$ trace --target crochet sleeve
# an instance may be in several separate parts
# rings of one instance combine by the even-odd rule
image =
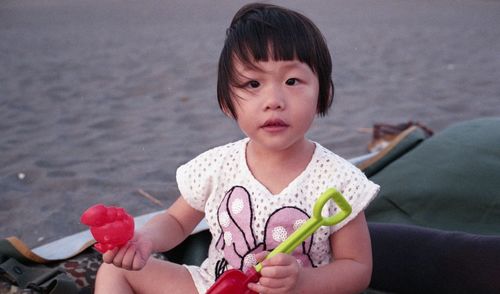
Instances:
[[[371,202],[377,195],[380,189],[380,186],[369,180],[364,174],[364,173],[354,166],[349,163],[346,163],[344,173],[345,177],[340,185],[339,190],[347,201],[349,202],[352,208],[351,214],[341,223],[331,228],[331,233],[337,231],[357,216],[363,211],[364,211]]]
[[[200,211],[204,211],[205,205],[208,198],[212,193],[215,188],[218,173],[217,172],[220,168],[222,160],[221,148],[214,148],[203,153],[178,168],[176,174],[176,178],[179,190],[183,198],[194,208]]]

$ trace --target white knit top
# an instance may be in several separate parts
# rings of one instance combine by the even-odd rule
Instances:
[[[303,172],[278,194],[274,195],[251,174],[246,162],[246,148],[249,138],[214,148],[205,152],[178,168],[177,179],[179,190],[187,202],[194,208],[204,212],[212,237],[212,242],[209,249],[209,256],[200,268],[194,267],[189,268],[199,292],[203,293],[225,269],[238,268],[244,270],[255,263],[254,254],[264,250],[271,251],[312,214],[312,208],[317,198],[328,188],[333,187],[342,193],[352,207],[352,214],[340,224],[330,227],[321,227],[307,240],[292,253],[303,266],[321,266],[330,262],[331,258],[329,236],[338,230],[364,210],[379,191],[379,186],[368,180],[362,172],[347,161],[317,143],[311,160]],[[337,206],[330,200],[323,211],[324,216],[336,214]]]

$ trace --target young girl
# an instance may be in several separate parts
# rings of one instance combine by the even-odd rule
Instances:
[[[325,115],[332,102],[334,89],[331,80],[331,61],[329,51],[319,30],[308,18],[294,11],[267,4],[249,4],[238,10],[232,22],[219,61],[218,98],[222,111],[236,121],[247,138],[207,151],[180,167],[177,172],[177,182],[182,195],[166,212],[154,218],[136,233],[132,241],[118,250],[109,251],[103,255],[104,264],[99,270],[96,283],[96,293],[204,293],[224,271],[231,268],[246,269],[262,259],[312,214],[312,207],[317,197],[330,186],[340,191],[352,206],[352,213],[344,222],[332,227],[322,227],[291,254],[279,254],[264,261],[259,282],[248,285],[250,289],[259,293],[358,293],[369,285],[372,266],[370,239],[363,211],[378,192],[379,187],[370,181],[354,166],[320,145],[304,138],[316,115]],[[213,238],[209,250],[209,256],[200,267],[180,265],[149,258],[152,252],[169,250],[184,240],[205,216]],[[337,208],[330,202],[324,212],[332,216]]]

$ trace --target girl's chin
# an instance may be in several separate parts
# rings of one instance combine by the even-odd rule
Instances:
[[[284,138],[276,138],[278,137],[262,139],[258,138],[250,138],[250,143],[260,150],[264,151],[273,152],[280,152],[289,150],[295,148],[302,148],[305,146],[306,140],[304,137],[297,139],[293,140]]]

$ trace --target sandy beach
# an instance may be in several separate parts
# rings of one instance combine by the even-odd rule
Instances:
[[[166,208],[178,195],[175,179],[176,167],[208,149],[243,137],[234,122],[224,116],[218,108],[215,91],[217,62],[226,29],[234,13],[245,1],[192,1],[170,0],[120,1],[6,0],[0,4],[0,237],[16,236],[35,247],[85,229],[79,222],[80,214],[95,202],[122,206],[135,216]],[[336,92],[333,106],[328,116],[317,119],[308,136],[346,158],[365,153],[372,134],[359,131],[378,122],[395,123],[419,121],[437,132],[454,123],[474,118],[500,115],[500,1],[472,0],[385,0],[371,1],[349,0],[273,1],[303,12],[318,25],[327,39],[333,58]],[[161,201],[161,206],[142,196],[140,189]]]

